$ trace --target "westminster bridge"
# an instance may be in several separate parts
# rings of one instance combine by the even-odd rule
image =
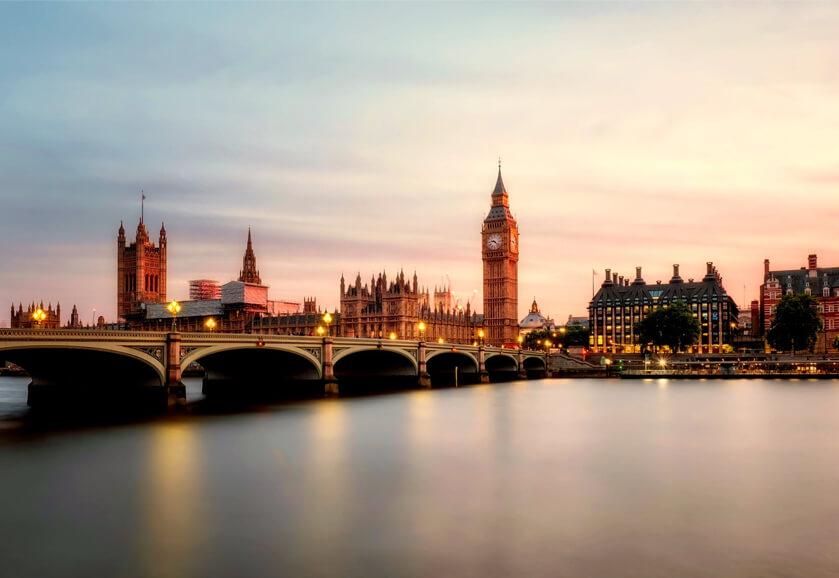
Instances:
[[[7,361],[23,368],[31,377],[29,396],[30,405],[54,395],[81,389],[95,390],[107,396],[130,390],[163,395],[171,403],[184,403],[183,371],[199,366],[204,370],[203,390],[208,395],[230,393],[255,386],[275,390],[286,385],[303,386],[335,395],[345,387],[373,383],[430,386],[501,381],[547,375],[555,367],[585,368],[591,366],[568,356],[516,349],[406,340],[212,333],[142,332],[99,330],[6,330],[0,330],[0,363]]]

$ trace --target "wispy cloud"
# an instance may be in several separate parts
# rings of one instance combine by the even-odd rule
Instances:
[[[404,268],[432,286],[447,276],[464,295],[481,287],[479,231],[494,180],[494,159],[501,153],[513,210],[521,226],[520,303],[523,313],[532,295],[556,318],[583,313],[591,288],[591,270],[609,267],[630,274],[641,264],[648,279],[669,278],[670,264],[680,262],[687,276],[701,276],[706,259],[716,261],[736,299],[755,296],[764,257],[793,268],[814,250],[825,263],[839,260],[833,241],[839,208],[833,189],[839,179],[835,155],[839,118],[838,7],[827,3],[651,3],[463,4],[146,4],[0,4],[0,301],[57,300],[114,316],[115,232],[121,218],[130,233],[137,224],[139,189],[147,190],[147,222],[166,221],[170,243],[170,293],[184,297],[188,278],[208,276],[226,280],[238,274],[247,226],[254,228],[259,267],[276,297],[297,299],[313,293],[325,305],[336,305],[338,277]]]

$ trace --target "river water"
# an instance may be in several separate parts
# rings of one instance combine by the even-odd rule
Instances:
[[[25,426],[25,379],[0,378],[0,575],[12,578],[74,576],[203,578],[229,576],[395,577],[462,576],[672,577],[839,576],[839,381],[681,381],[543,380],[331,400],[292,402],[220,415],[189,415],[128,424],[43,430]],[[198,396],[198,383],[190,382],[190,396]]]

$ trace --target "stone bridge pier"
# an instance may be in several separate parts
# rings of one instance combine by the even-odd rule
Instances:
[[[175,408],[186,406],[186,389],[182,380],[181,357],[181,333],[168,333],[166,337],[165,355],[166,369],[166,382],[164,386],[167,402],[167,406]]]

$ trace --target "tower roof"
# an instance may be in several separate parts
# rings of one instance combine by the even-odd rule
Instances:
[[[486,220],[501,220],[508,219],[513,220],[509,212],[509,206],[508,193],[504,184],[501,172],[500,160],[499,160],[497,180],[496,184],[491,196],[492,200],[490,212]]]
[[[497,181],[494,190],[492,194],[493,196],[504,195],[508,195],[502,178],[500,162],[499,163]]]

